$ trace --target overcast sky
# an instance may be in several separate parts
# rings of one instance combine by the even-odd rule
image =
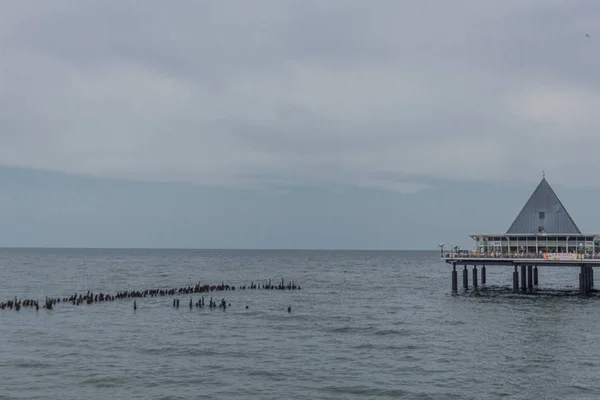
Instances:
[[[600,186],[597,170],[600,133],[600,2],[594,0],[402,1],[398,0],[206,1],[5,1],[0,14],[0,163],[6,166],[0,175],[7,194],[0,202],[0,216],[26,228],[20,236],[3,224],[0,245],[221,247],[432,248],[441,240],[461,241],[469,233],[506,230],[540,179],[542,169],[562,199],[577,205],[596,203],[590,197]],[[600,230],[600,218],[563,203],[583,230]],[[113,200],[86,205],[81,198]],[[74,179],[40,170],[81,175]],[[48,178],[54,185],[39,185]]]

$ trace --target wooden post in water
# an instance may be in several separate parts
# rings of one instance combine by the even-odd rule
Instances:
[[[528,289],[531,290],[533,289],[533,267],[532,265],[528,265],[527,268],[527,275],[528,273],[527,279]]]
[[[590,289],[593,289],[594,287],[594,272],[593,267],[590,266]]]
[[[521,265],[521,288],[524,292],[525,291],[527,287],[526,284],[526,280],[527,276],[526,271],[526,267],[525,265]]]
[[[468,288],[468,272],[467,267],[465,264],[463,271],[463,287],[466,291]]]
[[[457,278],[456,263],[453,263],[452,280],[452,290],[453,292],[457,292]]]
[[[476,288],[477,288],[478,284],[478,272],[477,267],[475,264],[473,267],[473,287]]]
[[[483,264],[481,270],[481,284],[484,285],[486,284],[486,269],[485,264]]]
[[[538,284],[538,269],[537,264],[534,268],[533,272],[534,272],[533,279],[533,283],[536,287]]]
[[[513,279],[513,292],[518,292],[518,280],[519,282],[518,275],[518,269],[517,265],[514,266]]]

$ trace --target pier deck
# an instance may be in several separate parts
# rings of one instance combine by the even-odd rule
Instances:
[[[470,256],[460,256],[443,256],[442,259],[447,263],[453,265],[476,265],[481,266],[485,265],[490,266],[511,266],[530,265],[564,267],[579,267],[583,266],[600,267],[600,257],[595,258],[573,259],[548,259],[540,257],[522,257],[524,258],[500,257]]]
[[[508,266],[514,268],[513,275],[513,292],[531,292],[533,288],[538,286],[539,276],[538,267],[580,267],[579,280],[579,289],[581,294],[587,295],[594,289],[594,267],[600,266],[600,256],[583,256],[575,254],[546,255],[542,256],[535,255],[519,257],[492,257],[488,255],[468,254],[451,254],[441,255],[442,259],[447,263],[452,265],[452,292],[458,292],[458,276],[457,265],[463,266],[463,287],[466,291],[469,287],[469,272],[466,266],[472,266],[472,287],[477,288],[480,281],[482,285],[486,285],[486,266]],[[480,280],[479,277],[478,265],[480,269]]]

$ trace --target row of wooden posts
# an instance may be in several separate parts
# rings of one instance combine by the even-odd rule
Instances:
[[[520,290],[524,292],[530,291],[536,286],[538,286],[538,269],[537,265],[515,265],[513,273],[513,292],[518,293]],[[594,285],[594,272],[591,266],[582,265],[579,275],[579,289],[580,293],[585,295],[590,293],[593,289]],[[458,272],[456,269],[456,263],[453,263],[452,278],[452,292],[458,292]],[[464,265],[463,274],[463,289],[469,290],[469,273],[466,265]],[[478,286],[478,270],[476,265],[473,265],[472,272],[472,285],[475,290]],[[481,284],[486,285],[486,267],[484,264],[481,268]],[[520,268],[520,283],[519,280],[519,266]]]

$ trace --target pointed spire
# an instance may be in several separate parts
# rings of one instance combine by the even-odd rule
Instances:
[[[543,170],[543,178],[530,197],[506,233],[511,234],[559,233],[564,234],[572,233],[577,234],[581,233],[579,229],[568,213],[563,205],[545,178],[545,174]]]

